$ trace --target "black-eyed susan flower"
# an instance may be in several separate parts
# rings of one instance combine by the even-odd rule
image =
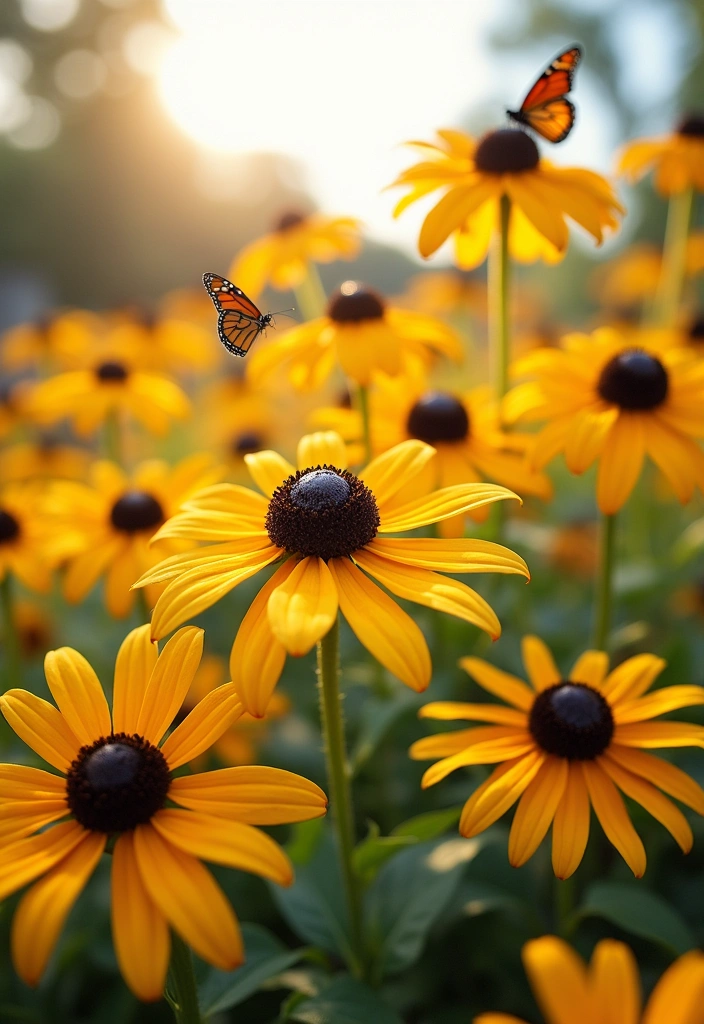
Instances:
[[[67,561],[62,585],[64,597],[72,604],[83,600],[101,577],[105,575],[105,604],[112,617],[123,618],[131,612],[136,595],[130,588],[137,579],[167,554],[183,548],[183,544],[169,542],[152,548],[149,543],[158,529],[191,494],[222,477],[222,472],[208,453],[188,457],[172,468],[162,460],[150,460],[140,464],[130,476],[114,463],[100,460],[91,467],[90,483],[57,482],[50,493],[49,499],[53,515],[62,523],[71,544],[71,556]],[[150,607],[155,603],[160,588],[149,588],[145,596]]]
[[[199,756],[238,718],[242,709],[232,682],[214,689],[164,740],[196,673],[202,652],[203,630],[185,626],[158,654],[145,625],[128,634],[115,662],[112,715],[95,671],[80,653],[67,647],[49,653],[44,663],[48,685],[57,707],[25,690],[11,689],[0,698],[0,709],[18,736],[61,775],[17,764],[0,765],[0,798],[3,844],[0,853],[0,900],[30,884],[17,907],[12,924],[11,951],[16,970],[28,985],[38,984],[70,910],[111,842],[112,848],[112,930],[117,959],[126,982],[139,998],[152,1001],[161,997],[169,959],[170,927],[207,962],[227,971],[242,963],[244,953],[238,923],[229,902],[202,860],[256,873],[286,886],[292,882],[292,867],[281,847],[255,826],[307,820],[325,814],[326,799],[320,788],[293,773],[265,767],[232,768],[174,779],[174,770]]]
[[[47,433],[39,436],[37,440],[32,442],[24,442],[9,446],[0,451],[0,481],[17,481],[35,479],[81,479],[85,477],[91,460],[91,453],[84,448],[62,442],[56,435]]]
[[[0,489],[0,582],[10,573],[29,589],[40,592],[46,592],[51,588],[52,571],[71,549],[71,536],[57,528],[46,504],[44,487],[36,482],[24,483],[9,483]]]
[[[112,415],[124,415],[132,417],[153,434],[165,434],[173,420],[186,418],[190,411],[190,404],[185,394],[175,382],[165,376],[132,367],[126,360],[112,357],[94,362],[93,367],[60,374],[35,386],[27,401],[29,409],[38,422],[52,424],[64,419],[69,419],[78,435],[89,436]]]
[[[628,946],[613,939],[600,940],[594,949],[590,965],[586,965],[568,944],[555,936],[546,936],[527,942],[522,951],[523,964],[546,1024],[700,1024],[702,999],[704,995],[704,955],[698,950],[686,953],[673,963],[658,981],[645,1007],[642,1003],[642,992],[636,959]],[[474,1024],[525,1024],[509,1014],[488,1012],[474,1018]]]
[[[694,438],[704,437],[704,369],[691,352],[653,345],[651,332],[627,337],[610,328],[600,328],[590,336],[578,334],[567,336],[561,349],[540,349],[521,360],[515,367],[516,374],[535,378],[514,388],[504,399],[503,414],[507,422],[549,420],[536,437],[531,456],[537,466],[544,466],[561,451],[572,473],[581,474],[598,458],[597,500],[602,513],[613,514],[623,506],[639,477],[646,453],[656,463],[683,504],[691,499],[695,486],[704,490],[704,455]]]
[[[185,373],[208,371],[216,365],[219,357],[217,346],[213,344],[212,333],[207,324],[183,317],[171,311],[169,296],[156,310],[136,307],[114,316],[106,329],[104,343],[109,348],[113,350],[118,361],[124,359],[128,364],[147,372],[181,375]]]
[[[24,323],[9,329],[0,340],[0,363],[9,370],[44,369],[51,367],[67,368],[84,358],[103,333],[103,321],[96,314],[80,310],[70,310],[41,318],[31,323]]]
[[[421,708],[420,717],[448,720],[462,719],[492,724],[422,738],[413,745],[410,756],[419,759],[442,757],[423,776],[423,787],[436,784],[457,768],[482,764],[498,765],[465,804],[459,825],[462,836],[478,835],[519,801],[509,837],[509,860],[513,866],[521,866],[533,855],[552,824],[552,857],[555,874],[562,879],[569,877],[581,862],[589,834],[591,805],[606,835],[638,878],[646,871],[646,853],[618,790],[639,803],[669,830],[685,853],[693,844],[692,830],[683,814],[663,792],[704,815],[704,790],[677,767],[647,753],[647,749],[704,745],[704,727],[680,722],[654,722],[652,718],[683,707],[704,704],[704,686],[677,685],[646,693],[666,664],[654,655],[640,653],[608,672],[608,657],[603,651],[588,651],[581,655],[567,677],[560,673],[547,646],[535,635],[523,639],[523,660],[531,685],[475,657],[462,658],[460,665],[485,690],[507,702],[503,705],[436,702]]]
[[[626,145],[619,158],[618,171],[633,180],[637,180],[653,168],[656,191],[666,196],[681,193],[689,189],[704,191],[704,114],[695,113],[683,117],[676,129],[669,135],[658,138],[634,140]]]
[[[394,215],[398,216],[415,201],[437,190],[443,190],[443,196],[424,219],[419,238],[419,251],[424,258],[431,255],[452,235],[454,239],[456,263],[462,268],[469,269],[483,263],[492,237],[498,229],[502,196],[510,199],[509,248],[511,256],[521,262],[532,262],[540,258],[550,262],[557,262],[567,249],[569,234],[565,216],[578,223],[601,245],[605,230],[614,230],[623,211],[610,184],[598,174],[581,168],[557,168],[541,157],[533,139],[521,129],[501,129],[490,132],[478,141],[457,130],[438,131],[439,143],[411,143],[421,149],[424,159],[401,173],[392,184],[410,189],[395,208]]]
[[[249,378],[255,386],[265,381],[281,366],[285,369],[294,388],[313,389],[321,386],[336,367],[340,367],[347,377],[360,386],[368,386],[379,371],[391,376],[402,374],[418,362],[426,362],[433,351],[460,362],[464,353],[458,335],[446,325],[421,313],[387,306],[380,295],[356,282],[347,281],[330,300],[326,315],[287,331],[280,339],[260,348],[251,355],[248,367]]]
[[[490,502],[517,497],[505,488],[486,484],[461,484],[409,500],[408,487],[435,453],[424,442],[409,440],[375,459],[357,475],[348,471],[345,444],[338,434],[321,432],[303,437],[298,446],[298,470],[272,450],[246,456],[247,466],[264,495],[238,485],[220,484],[195,496],[157,533],[155,539],[214,541],[213,545],[167,559],[140,580],[138,586],[169,583],[155,606],[152,622],[153,635],[160,638],[269,565],[282,563],[254,600],[240,626],[233,648],[230,666],[247,712],[262,717],[288,654],[302,656],[330,631],[340,610],[362,644],[391,672],[416,691],[424,690],[430,681],[431,665],[427,645],[419,626],[373,580],[384,585],[393,595],[458,616],[497,637],[501,631],[498,619],[486,601],[464,584],[440,573],[502,572],[529,575],[524,560],[506,548],[485,541],[387,537],[467,512]]]
[[[233,262],[228,276],[249,295],[256,298],[267,285],[279,290],[297,289],[304,281],[311,263],[326,263],[341,259],[354,259],[360,250],[360,222],[351,217],[331,217],[321,214],[306,214],[291,211],[282,214],[271,233],[262,237],[244,248]]]

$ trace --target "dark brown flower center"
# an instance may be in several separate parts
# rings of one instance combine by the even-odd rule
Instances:
[[[10,512],[0,508],[0,544],[9,543],[16,539],[20,533],[20,526],[16,518]]]
[[[262,450],[264,446],[264,440],[262,436],[254,431],[245,431],[234,436],[231,441],[231,450],[234,455],[242,455],[250,453],[254,453]]]
[[[687,115],[681,120],[676,130],[678,134],[686,136],[704,137],[704,114],[698,113]]]
[[[164,516],[162,507],[158,500],[150,493],[139,490],[132,490],[123,494],[113,505],[110,516],[111,522],[115,529],[130,533],[152,528],[163,522]]]
[[[614,721],[610,706],[598,691],[582,683],[563,681],[537,694],[529,718],[529,729],[537,744],[547,753],[572,760],[591,760],[603,753],[610,744],[614,731]]]
[[[124,365],[116,361],[108,361],[99,365],[95,371],[96,377],[102,382],[108,382],[115,383],[124,382],[130,373]]]
[[[170,787],[171,777],[166,761],[160,750],[138,735],[119,733],[100,738],[95,743],[81,748],[67,775],[67,803],[76,820],[87,829],[107,833],[127,831],[149,821],[156,812],[163,807]]]
[[[604,367],[599,378],[597,389],[601,398],[626,410],[635,411],[645,411],[653,409],[661,405],[667,397],[669,381],[667,371],[659,359],[640,349],[626,349],[608,362]]]
[[[360,479],[351,473],[325,465],[298,472],[287,479],[272,495],[266,518],[266,528],[272,542],[292,554],[315,556],[325,559],[348,556],[368,544],[376,535],[380,522],[377,505],[373,494]]]
[[[384,314],[384,303],[381,297],[374,291],[356,282],[346,281],[331,298],[328,308],[328,316],[337,323],[356,323],[366,320],[373,320],[382,318]]]
[[[281,215],[274,228],[274,233],[284,233],[304,222],[306,218],[300,213],[293,211],[288,211]]]
[[[500,174],[526,171],[534,169],[539,164],[539,152],[533,139],[524,130],[506,128],[487,133],[478,143],[474,156],[476,168],[482,172]]]
[[[699,315],[691,322],[688,333],[690,340],[696,344],[704,342],[704,315]]]
[[[470,428],[470,422],[466,408],[460,400],[450,393],[438,391],[430,391],[423,395],[413,406],[407,419],[407,431],[413,437],[431,444],[439,442],[457,442],[467,438]]]

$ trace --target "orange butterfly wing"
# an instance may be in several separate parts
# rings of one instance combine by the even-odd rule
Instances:
[[[525,115],[525,122],[548,141],[552,143],[558,143],[564,140],[571,130],[575,119],[575,109],[572,103],[564,97],[560,98],[540,106]]]
[[[581,59],[582,53],[580,46],[574,46],[555,58],[540,76],[529,91],[518,112],[508,112],[515,120],[527,125],[550,142],[556,143],[564,140],[572,129],[575,117],[575,107],[565,96],[572,88],[574,73]]]
[[[216,274],[207,273],[202,276],[204,284],[210,296],[218,310],[231,310],[240,312],[253,319],[258,319],[262,316],[261,312],[253,302],[247,297],[243,291],[226,279]]]

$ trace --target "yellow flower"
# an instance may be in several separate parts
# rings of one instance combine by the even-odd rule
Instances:
[[[85,477],[90,461],[90,453],[85,449],[59,442],[55,436],[48,434],[35,441],[16,444],[0,451],[0,480],[7,481],[29,480],[34,478],[81,479]]]
[[[353,218],[289,212],[282,215],[272,233],[259,239],[242,250],[231,266],[228,277],[248,295],[255,299],[268,284],[279,290],[295,289],[305,280],[310,262],[325,263],[340,259],[354,259],[360,250],[360,222]]]
[[[27,392],[31,389],[31,385],[27,380],[23,380],[16,377],[11,378],[1,374],[0,379],[0,439],[12,433],[14,429],[25,424],[30,419],[27,404]]]
[[[149,372],[172,374],[207,371],[216,366],[219,358],[218,344],[212,326],[212,318],[209,326],[171,311],[168,295],[156,312],[137,308],[125,311],[122,315],[116,316],[105,334],[104,344],[113,351],[118,361],[123,359],[130,365]]]
[[[387,306],[377,293],[355,282],[347,281],[330,300],[327,315],[296,327],[252,354],[248,366],[249,380],[257,387],[281,366],[285,368],[292,384],[299,389],[320,388],[338,364],[346,376],[361,386],[368,386],[378,371],[391,376],[402,374],[419,361],[427,362],[431,351],[435,350],[459,362],[463,355],[461,340],[454,331],[439,321],[419,313]]]
[[[437,701],[421,708],[420,716],[443,720],[464,719],[495,724],[426,737],[413,744],[410,755],[416,759],[443,758],[424,773],[423,788],[436,784],[457,768],[482,764],[498,765],[464,805],[459,831],[468,838],[485,830],[520,799],[509,837],[509,861],[519,867],[533,855],[552,824],[552,858],[555,874],[562,879],[569,877],[581,862],[589,834],[591,805],[606,835],[638,878],[645,872],[646,855],[618,789],[641,805],[668,829],[685,853],[693,844],[692,830],[683,814],[659,789],[704,815],[704,790],[680,769],[638,748],[704,746],[704,727],[680,722],[651,722],[652,718],[683,707],[704,704],[703,686],[671,686],[643,696],[667,663],[650,653],[632,657],[608,673],[608,655],[601,651],[586,651],[566,678],[560,673],[547,646],[536,636],[523,638],[523,660],[531,685],[474,657],[462,658],[460,664],[480,686],[512,706]]]
[[[54,629],[52,621],[46,610],[35,602],[22,599],[13,602],[13,621],[22,654],[26,659],[32,659],[44,654],[52,646],[54,635]]]
[[[172,541],[155,549],[150,546],[150,541],[160,526],[173,515],[187,498],[203,487],[221,478],[222,473],[207,453],[188,457],[172,468],[159,459],[142,462],[129,478],[114,462],[102,461],[93,464],[90,485],[68,482],[55,484],[51,492],[52,510],[71,537],[72,549],[63,580],[63,595],[71,604],[83,600],[101,576],[105,575],[105,605],[114,618],[126,617],[134,606],[135,595],[130,588],[137,579],[168,553],[183,549],[183,545]],[[160,588],[149,588],[145,595],[150,608],[156,602]]]
[[[232,682],[213,690],[160,745],[192,682],[202,653],[203,631],[189,626],[176,633],[159,655],[145,625],[129,633],[119,650],[115,667],[112,716],[96,673],[82,655],[69,647],[49,652],[44,663],[48,685],[57,707],[27,691],[12,689],[0,697],[0,710],[19,737],[62,775],[20,765],[0,764],[3,845],[0,854],[0,900],[34,882],[18,903],[12,926],[11,951],[16,970],[28,985],[38,984],[69,912],[99,862],[109,839],[116,839],[112,853],[112,932],[118,963],[129,988],[142,1000],[157,1000],[162,994],[169,958],[170,926],[207,962],[230,971],[244,960],[238,922],[222,890],[201,860],[252,872],[288,886],[293,872],[285,852],[256,826],[307,820],[325,814],[326,797],[317,786],[292,773],[265,767],[234,768],[175,778],[174,770],[202,754],[239,716],[242,710]]]
[[[541,157],[533,139],[521,129],[501,129],[487,134],[478,142],[461,132],[453,130],[438,130],[439,143],[411,143],[421,149],[425,159],[402,172],[391,186],[409,186],[409,191],[395,208],[394,215],[398,216],[415,201],[439,189],[444,190],[444,195],[425,218],[419,237],[419,251],[423,257],[431,256],[452,234],[455,244],[455,258],[459,268],[470,269],[482,263],[486,257],[492,236],[498,228],[500,199],[505,195],[511,202],[509,245],[511,256],[520,262],[532,262],[540,258],[552,263],[561,259],[568,245],[569,233],[565,217],[577,222],[601,244],[605,229],[617,229],[618,215],[624,212],[608,182],[598,174],[579,168],[557,168]]]
[[[111,358],[106,361],[97,362],[89,369],[76,370],[58,375],[37,385],[27,399],[29,410],[39,423],[55,423],[63,419],[69,419],[79,436],[90,436],[111,414],[130,415],[149,431],[157,435],[166,434],[172,420],[187,418],[191,409],[186,396],[176,383],[164,376],[135,369],[126,361]]]
[[[681,503],[689,502],[696,486],[704,490],[704,455],[694,438],[704,437],[704,366],[685,350],[654,345],[649,331],[627,338],[609,328],[601,328],[590,336],[578,334],[565,337],[563,349],[539,349],[516,364],[516,375],[534,375],[536,380],[516,386],[504,399],[503,414],[508,423],[523,420],[549,420],[536,439],[531,455],[536,465],[543,466],[563,450],[569,471],[580,475],[598,458],[597,501],[602,513],[613,514],[622,507],[637,482],[646,453],[659,466]]]
[[[24,483],[10,483],[0,489],[0,580],[10,573],[31,590],[46,592],[50,589],[53,570],[70,549],[70,536],[59,529],[46,504],[44,487],[36,482]]]
[[[612,259],[597,267],[592,277],[592,292],[599,303],[617,309],[627,309],[637,304],[651,300],[659,284],[662,265],[662,254],[658,246],[643,242],[632,245]],[[704,232],[695,232],[688,238],[685,266],[686,277],[693,278],[700,274],[704,268]]]
[[[20,370],[32,368],[43,369],[49,364],[64,367],[72,366],[94,347],[103,330],[102,320],[96,315],[86,311],[72,310],[13,327],[5,333],[0,341],[0,362],[10,370]]]
[[[448,270],[414,275],[409,281],[406,291],[402,297],[402,304],[431,316],[450,316],[458,314],[468,314],[485,322],[487,315],[487,295],[486,282],[476,275],[457,270]]]
[[[546,936],[529,942],[523,947],[522,957],[534,994],[547,1024],[676,1024],[700,1024],[702,998],[704,994],[704,956],[699,950],[686,953],[671,965],[657,983],[644,1009],[637,963],[629,947],[614,939],[604,939],[596,944],[589,968],[565,941],[553,936]],[[486,1013],[474,1018],[474,1024],[524,1024],[518,1018],[502,1013]]]
[[[640,179],[653,167],[655,174],[655,187],[660,194],[667,196],[680,193],[690,188],[704,192],[704,114],[686,115],[672,134],[659,138],[635,140],[627,144],[619,158],[618,171],[634,181]]]
[[[287,696],[274,692],[269,703],[266,714],[263,718],[255,718],[246,711],[216,740],[212,747],[212,751],[220,762],[229,766],[254,764],[258,745],[266,740],[270,723],[289,714],[291,706]],[[213,690],[226,681],[226,665],[222,659],[213,655],[206,655],[203,659],[184,702],[181,714],[184,716]],[[190,766],[195,770],[201,759],[196,762]]]
[[[298,446],[298,470],[273,450],[245,456],[251,475],[266,497],[239,485],[223,484],[202,491],[183,506],[183,511],[164,525],[154,538],[216,541],[214,545],[171,557],[143,577],[136,586],[170,582],[156,604],[152,620],[153,635],[160,638],[269,565],[282,562],[249,607],[233,645],[230,668],[247,712],[262,718],[288,654],[303,656],[330,630],[340,610],[359,640],[387,669],[416,691],[426,689],[431,677],[430,655],[420,627],[368,577],[372,577],[396,596],[458,616],[497,637],[501,632],[497,617],[486,601],[464,584],[440,573],[502,572],[529,575],[524,560],[506,548],[484,541],[385,537],[424,526],[497,500],[518,497],[506,489],[488,484],[463,484],[411,500],[399,496],[435,454],[430,445],[409,440],[377,458],[357,475],[348,472],[346,446],[338,434],[321,432],[303,437]]]

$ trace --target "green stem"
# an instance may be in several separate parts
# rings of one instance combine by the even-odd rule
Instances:
[[[199,1010],[197,988],[193,965],[191,950],[176,933],[172,931],[171,938],[171,957],[167,981],[167,986],[164,995],[172,1008],[177,1024],[202,1024],[202,1018]]]
[[[367,385],[359,385],[357,390],[358,398],[359,410],[362,420],[363,442],[365,454],[365,464],[368,464],[372,458],[371,431],[369,400],[369,393]]]
[[[574,927],[573,918],[575,907],[575,891],[574,876],[563,880],[555,878],[554,887],[554,903],[557,932],[563,939],[569,938]]]
[[[7,571],[0,585],[0,599],[2,619],[2,633],[5,656],[6,675],[8,684],[5,689],[13,688],[22,686],[23,673],[22,668],[22,657],[18,634],[15,623],[14,610],[13,579]]]
[[[602,515],[600,523],[599,559],[596,596],[594,642],[594,648],[600,650],[607,650],[611,621],[612,597],[615,547],[616,515]]]
[[[303,316],[306,321],[323,316],[327,307],[327,299],[316,264],[309,263],[306,277],[303,281],[294,291],[298,310]]]
[[[489,295],[490,337],[495,388],[498,400],[502,399],[508,389],[510,353],[509,302],[510,278],[510,267],[508,241],[511,206],[511,200],[504,194],[500,201],[500,221],[499,232],[495,237],[489,263]]]
[[[658,326],[670,328],[675,325],[681,299],[686,269],[686,260],[688,236],[693,202],[693,189],[687,188],[683,192],[670,196],[665,234],[662,267],[655,300],[654,319]]]
[[[345,746],[344,723],[339,682],[339,625],[337,619],[330,631],[317,643],[317,667],[321,722],[325,750],[329,793],[334,827],[336,835],[339,861],[349,917],[351,948],[348,965],[355,976],[360,977],[363,972],[362,941],[362,924],[360,895],[352,860],[355,842],[350,776]]]
[[[107,415],[104,425],[104,445],[106,457],[121,466],[123,465],[122,435],[119,410],[113,409]]]

